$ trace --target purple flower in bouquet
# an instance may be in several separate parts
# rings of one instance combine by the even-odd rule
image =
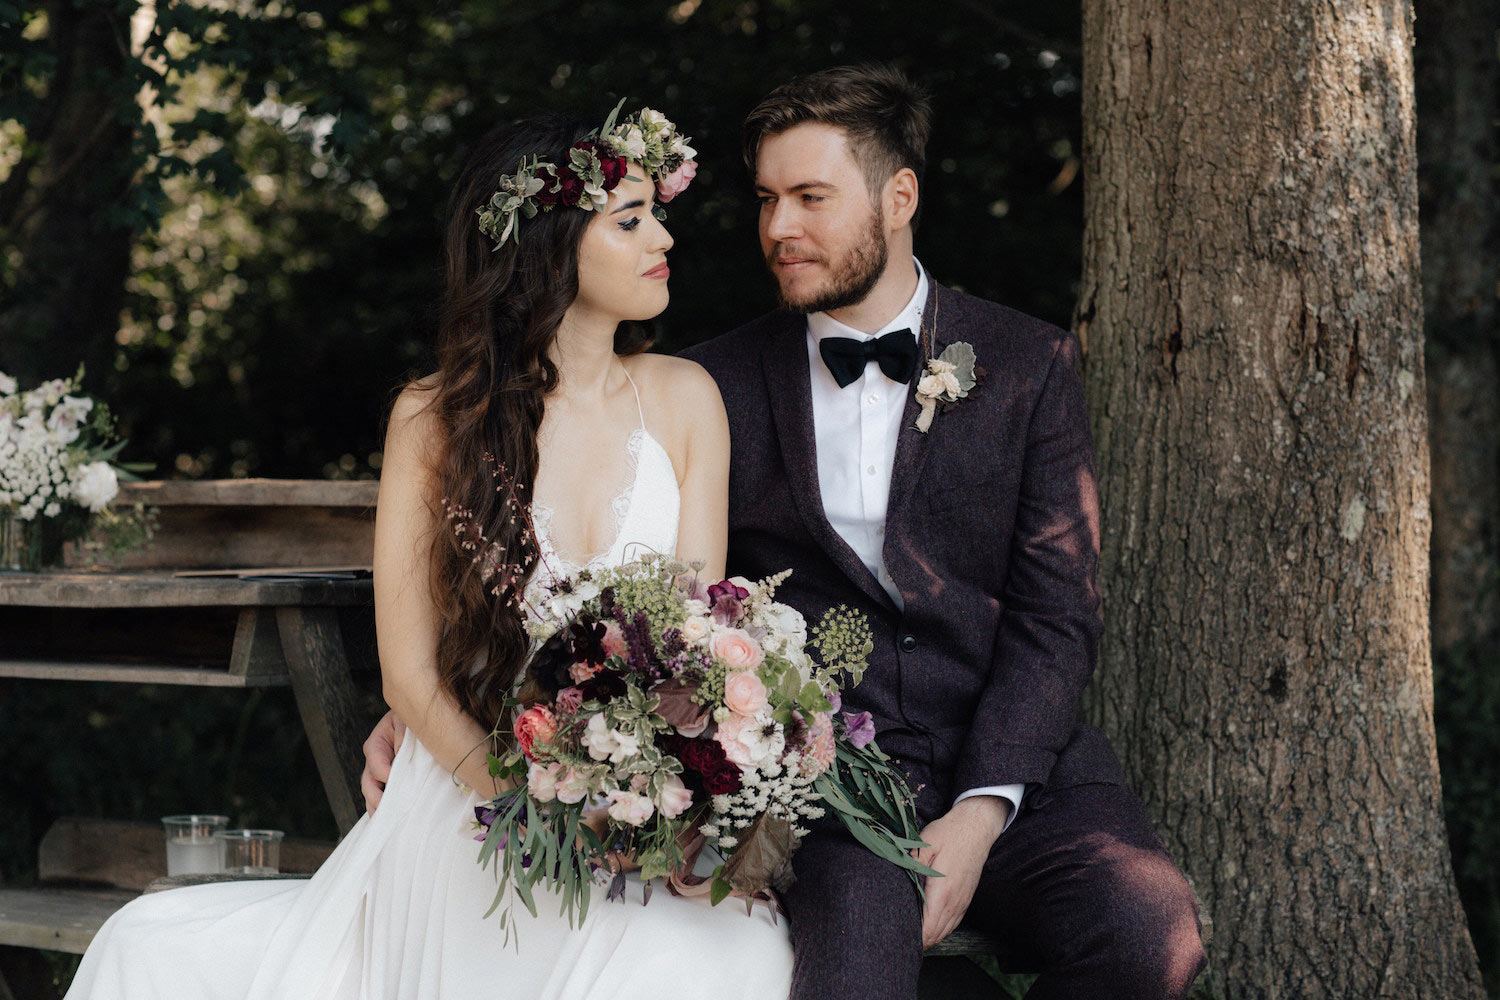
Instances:
[[[857,713],[843,713],[848,738],[851,745],[857,749],[862,749],[870,743],[875,737],[875,729],[870,711],[864,711]]]
[[[632,670],[651,679],[660,679],[664,674],[655,651],[649,619],[642,610],[627,618],[623,610],[616,607],[616,619],[627,648],[626,657]]]
[[[477,842],[482,842],[487,839],[490,828],[499,815],[499,810],[489,805],[476,805],[474,809],[476,820],[484,829],[473,838]],[[497,849],[503,850],[508,838],[502,836],[498,842]]]
[[[719,624],[729,625],[739,620],[743,612],[742,602],[749,598],[749,590],[739,586],[728,580],[724,580],[708,587],[709,605],[715,619]]]

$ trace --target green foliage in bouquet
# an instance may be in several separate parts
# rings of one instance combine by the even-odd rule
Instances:
[[[916,861],[909,852],[928,846],[920,837],[921,825],[914,808],[914,796],[902,776],[892,765],[890,760],[873,740],[862,748],[841,742],[837,748],[834,766],[820,777],[814,787],[858,842],[879,856],[908,872],[920,896],[925,900],[925,891],[919,876],[941,877],[941,873]]]

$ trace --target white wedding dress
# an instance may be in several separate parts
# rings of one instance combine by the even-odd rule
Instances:
[[[66,1000],[386,1000],[493,997],[532,1000],[736,1000],[780,1000],[788,995],[793,958],[786,923],[758,903],[751,915],[737,898],[711,908],[706,896],[678,897],[659,886],[644,906],[640,879],[629,877],[625,901],[606,901],[604,887],[595,887],[584,925],[574,930],[559,910],[560,896],[538,892],[536,919],[519,903],[513,908],[516,936],[507,946],[496,915],[483,918],[496,893],[496,873],[478,866],[473,815],[478,796],[460,787],[410,732],[399,749],[379,810],[360,819],[312,879],[230,882],[180,888],[140,897],[109,918],[87,951]],[[678,485],[669,455],[645,428],[642,424],[629,438],[634,474],[614,505],[618,528],[614,543],[588,565],[617,565],[641,550],[675,552],[679,511]],[[536,512],[540,545],[551,570],[569,572],[581,568],[561,560],[546,533],[551,511]]]

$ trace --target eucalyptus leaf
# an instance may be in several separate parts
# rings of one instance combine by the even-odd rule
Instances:
[[[962,390],[966,392],[974,388],[976,382],[974,373],[976,362],[976,355],[971,345],[965,342],[957,342],[948,346],[940,356],[940,360],[954,364],[955,374]]]

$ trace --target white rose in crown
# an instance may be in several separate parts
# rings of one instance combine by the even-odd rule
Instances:
[[[940,406],[945,410],[960,400],[967,398],[984,375],[984,370],[976,364],[976,355],[971,345],[965,342],[955,342],[944,349],[940,355],[927,361],[926,372],[918,381],[916,391],[921,410],[914,428],[923,434],[929,430],[935,413]]]

